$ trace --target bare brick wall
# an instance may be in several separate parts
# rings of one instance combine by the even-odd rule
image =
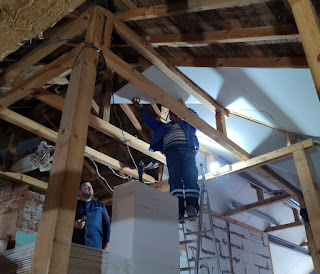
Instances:
[[[38,231],[45,195],[31,191],[27,185],[20,184],[12,182],[8,180],[0,178],[0,237],[5,237],[10,234],[15,239],[15,233],[19,231],[29,233],[35,233]]]

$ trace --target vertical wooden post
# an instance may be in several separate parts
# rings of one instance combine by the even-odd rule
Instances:
[[[96,72],[96,66],[99,56],[98,50],[86,46],[78,52],[72,72],[60,125],[59,133],[54,156],[53,166],[50,174],[48,191],[47,192],[42,215],[36,243],[31,273],[58,273],[60,274],[67,273],[76,206],[78,192],[84,157],[84,151],[86,143],[91,104],[95,84]],[[96,36],[100,42],[99,24],[103,24],[104,17],[96,11],[98,9],[93,9],[90,18],[87,33],[86,40],[91,43],[95,40]]]
[[[19,131],[17,128],[11,135],[6,154],[3,162],[2,167],[5,170],[10,170],[11,165],[12,166],[14,158],[17,148],[19,141]]]
[[[227,133],[226,131],[225,116],[220,110],[216,109],[216,122],[217,130],[221,132],[222,134],[226,135]]]
[[[313,244],[308,237],[308,241],[310,244],[311,253],[315,267],[316,273],[320,273],[319,263],[320,261],[320,199],[319,194],[315,184],[314,176],[309,156],[306,151],[302,149],[293,153],[294,158],[304,199],[304,200],[308,214],[311,230],[313,236],[314,244],[314,248],[312,248]],[[311,233],[307,232],[307,237],[309,233],[309,238]],[[307,230],[307,224],[305,229]]]
[[[320,263],[319,248],[320,246],[316,244],[315,239],[314,233],[310,225],[311,223],[309,208],[310,208],[312,216],[312,221],[314,226],[319,226],[320,214],[320,202],[318,193],[314,182],[313,171],[310,162],[309,156],[305,150],[300,150],[302,151],[294,152],[293,155],[294,159],[297,170],[300,183],[303,195],[303,199],[299,199],[300,207],[307,208],[308,214],[309,214],[310,224],[305,224],[305,228],[311,254],[313,261],[314,266],[316,273],[320,273]],[[296,143],[296,136],[290,133],[286,133],[286,140],[288,146]],[[320,240],[320,227],[318,227],[318,240]],[[296,222],[298,217],[293,209],[295,220]],[[315,199],[314,201],[309,199]]]
[[[320,23],[312,3],[310,0],[289,0],[292,10],[299,32],[302,42],[303,47],[305,52],[307,61],[311,71],[319,99],[320,99]]]

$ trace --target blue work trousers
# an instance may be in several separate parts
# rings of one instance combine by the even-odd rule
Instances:
[[[183,215],[185,211],[185,201],[187,205],[193,205],[199,211],[199,195],[200,191],[197,183],[198,179],[198,171],[196,165],[196,153],[193,149],[189,148],[169,148],[165,153],[169,173],[169,177],[170,193],[179,199],[179,213]]]

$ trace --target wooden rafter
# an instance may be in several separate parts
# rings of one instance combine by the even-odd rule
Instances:
[[[71,50],[71,51],[64,54],[58,58],[35,73],[27,79],[26,79],[19,84],[0,96],[0,110],[1,110],[10,106],[34,91],[35,88],[40,88],[49,81],[54,78],[60,75],[64,72],[71,68],[74,62],[74,58],[76,49]]]
[[[165,157],[161,153],[157,152],[149,152],[149,144],[143,141],[138,139],[134,136],[126,132],[99,118],[94,115],[90,115],[89,125],[97,130],[114,138],[124,143],[125,142],[124,135],[128,142],[129,146],[136,149],[141,152],[163,163],[166,163]],[[62,111],[64,104],[64,99],[54,94],[47,91],[47,90],[42,89],[34,93],[33,96],[43,102],[61,111]]]
[[[215,113],[215,109],[217,108],[226,115],[228,116],[228,112],[214,99],[207,93],[201,88],[193,82],[179,70],[175,66],[170,63],[164,58],[144,40],[139,37],[138,35],[122,22],[118,19],[110,12],[104,9],[100,9],[106,14],[106,16],[113,19],[115,29],[120,36],[138,52],[157,67],[157,68],[173,81],[188,93],[193,96],[204,105],[209,109]]]
[[[122,109],[131,122],[138,132],[139,134],[145,142],[150,143],[150,139],[143,130],[143,129],[140,123],[131,109],[128,104],[120,104],[121,109]]]
[[[284,26],[278,25],[271,25],[273,26],[268,26],[252,28],[245,28],[229,30],[225,30],[206,32],[169,34],[163,35],[159,35],[152,37],[147,41],[153,46],[182,46],[187,45],[189,46],[201,44],[222,43],[239,43],[246,42],[265,41],[269,41],[287,39],[296,39],[300,37],[298,33],[297,29],[295,25],[288,25]]]
[[[47,128],[46,127],[19,114],[8,109],[3,109],[5,110],[0,111],[0,118],[9,122],[15,125],[33,133],[38,136],[50,141],[56,143],[57,139],[57,132]],[[99,163],[110,167],[118,171],[120,171],[127,175],[131,176],[134,178],[139,178],[138,172],[134,169],[129,168],[117,160],[110,157],[102,153],[87,146],[85,149],[85,156],[90,157],[95,161]],[[144,173],[144,181],[151,182],[156,180],[151,176]]]
[[[234,209],[229,210],[226,214],[226,216],[230,216],[258,209],[262,207],[268,206],[273,204],[282,202],[290,199],[292,195],[288,194],[281,194],[283,195],[276,196],[271,198],[265,199],[262,201],[257,202],[239,207]]]
[[[259,57],[225,58],[213,58],[205,57],[203,58],[199,57],[195,58],[189,57],[173,57],[167,58],[168,62],[175,66],[200,67],[251,67],[272,68],[276,67],[291,68],[308,68],[308,64],[305,57]],[[129,61],[130,65],[135,66],[151,66],[151,63],[145,59],[140,57],[133,61]]]
[[[253,4],[263,3],[267,0],[204,0],[200,1],[194,0],[190,0],[186,2],[182,1],[178,2],[173,2],[166,4],[162,4],[154,6],[138,8],[139,9],[133,9],[126,11],[118,13],[117,17],[123,21],[133,21],[154,18],[183,14],[202,11],[212,10],[226,8],[241,7]]]

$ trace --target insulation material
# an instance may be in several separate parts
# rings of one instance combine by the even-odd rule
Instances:
[[[19,48],[19,47],[23,41],[29,40],[38,35],[41,36],[42,32],[51,27],[57,22],[85,1],[86,0],[46,0],[38,1],[22,0],[23,1],[14,0],[10,1],[2,0],[0,2],[0,58],[1,60],[9,54]]]

